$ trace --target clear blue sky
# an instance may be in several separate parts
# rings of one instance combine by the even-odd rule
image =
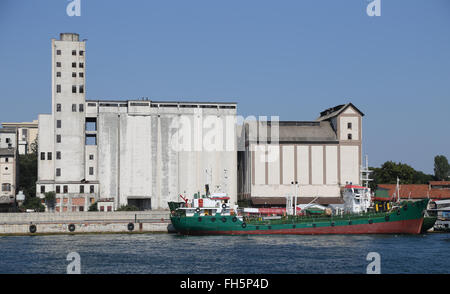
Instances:
[[[400,161],[432,174],[434,156],[440,153],[450,158],[450,0],[382,0],[381,17],[369,17],[366,13],[367,0],[199,0],[121,1],[81,0],[82,17],[69,17],[66,13],[67,0],[0,0],[0,122],[31,121],[40,113],[49,113],[51,102],[51,38],[57,38],[60,32],[76,32],[87,41],[87,99],[132,99],[147,96],[155,100],[238,101],[238,113],[244,115],[279,115],[282,120],[313,120],[326,108],[351,101],[364,112],[364,153],[368,153],[371,165],[377,166],[388,160]]]

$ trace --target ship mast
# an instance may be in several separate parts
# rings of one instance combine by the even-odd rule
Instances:
[[[369,170],[368,157],[368,155],[365,155],[365,166],[361,165],[360,170],[360,175],[361,185],[367,188],[369,187],[369,182],[373,181],[374,180],[370,178],[370,174],[374,171]]]

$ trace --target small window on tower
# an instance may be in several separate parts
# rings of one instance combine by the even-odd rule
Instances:
[[[56,87],[56,91],[57,93],[61,93],[61,85],[57,85]]]
[[[352,123],[348,123],[348,125],[347,123],[348,129],[352,129]]]
[[[89,167],[89,175],[94,175],[94,168],[93,167]]]
[[[56,62],[56,67],[61,67],[61,62]]]
[[[72,112],[76,112],[76,104],[72,104]]]
[[[57,160],[61,160],[61,153],[62,152],[58,151],[56,153],[56,158]]]
[[[80,72],[79,75],[80,78],[83,78],[84,77],[84,73],[82,72]]]
[[[67,194],[68,192],[68,187],[69,186],[65,185],[63,187],[63,193]]]
[[[89,160],[94,160],[94,155],[92,154],[89,155]]]
[[[56,75],[57,77],[61,77],[61,72],[57,72]]]
[[[41,152],[40,160],[41,158],[41,160],[45,160],[45,152]]]
[[[57,55],[61,55],[61,50],[58,50],[56,51]]]
[[[84,68],[84,63],[79,63],[79,68]]]
[[[76,62],[73,62],[72,65],[73,68],[76,68]]]
[[[40,186],[40,190],[42,194],[45,193],[45,186]]]
[[[57,143],[61,143],[61,135],[58,134],[56,137],[56,141]]]
[[[59,185],[57,186],[56,187],[56,193],[59,194],[61,193],[61,190]]]
[[[352,134],[348,134],[348,140],[352,140]]]
[[[79,87],[79,93],[84,93],[84,87],[85,86],[81,85]]]
[[[56,175],[57,177],[61,176],[61,170],[62,169],[58,168],[56,170]]]
[[[79,51],[79,55],[82,56],[84,56],[84,51]]]
[[[84,194],[84,186],[82,185],[81,184],[79,188],[80,188],[79,192],[80,190],[80,194]]]
[[[94,187],[94,185],[90,185],[90,193],[94,193],[95,192]]]
[[[77,92],[77,88],[74,84],[72,87],[72,93],[76,93]]]
[[[56,110],[57,112],[61,112],[61,104],[57,104],[56,106]]]
[[[76,77],[76,72],[72,72],[72,77]]]
[[[76,50],[72,50],[72,55],[75,56],[76,56]]]
[[[61,124],[62,126],[61,121],[61,120],[57,120],[57,128],[61,128]]]
[[[84,105],[83,104],[79,104],[79,112],[84,112]]]
[[[48,160],[52,160],[52,152],[48,152],[47,154],[47,158]]]

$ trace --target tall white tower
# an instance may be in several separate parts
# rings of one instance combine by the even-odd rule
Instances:
[[[54,123],[54,177],[55,183],[79,182],[86,178],[85,173],[85,100],[86,87],[85,86],[85,71],[86,67],[85,60],[86,53],[85,48],[85,41],[79,41],[79,34],[69,33],[62,33],[59,40],[52,39],[52,111]]]

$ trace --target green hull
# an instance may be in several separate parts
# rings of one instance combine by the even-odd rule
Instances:
[[[394,233],[417,234],[421,232],[424,217],[424,213],[429,199],[427,199],[415,202],[403,202],[400,208],[389,212],[371,213],[359,215],[349,214],[349,215],[325,217],[299,216],[290,216],[275,220],[263,220],[256,218],[245,218],[241,221],[239,218],[232,216],[224,216],[217,214],[214,216],[201,216],[197,214],[193,216],[184,216],[178,211],[174,211],[171,218],[172,223],[177,232],[182,234],[199,235],[208,235],[217,234],[221,235],[258,234],[385,234]]]

